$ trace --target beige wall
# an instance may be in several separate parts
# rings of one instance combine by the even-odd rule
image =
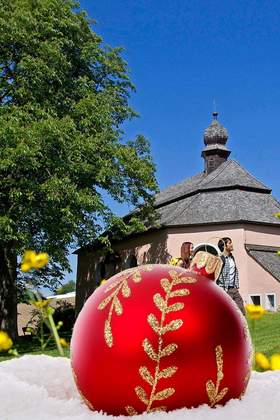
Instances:
[[[264,302],[264,297],[265,293],[276,293],[277,306],[280,305],[280,283],[271,275],[262,268],[247,252],[245,248],[245,244],[267,245],[280,247],[280,227],[275,227],[257,225],[241,224],[230,224],[226,225],[220,225],[189,227],[171,228],[158,230],[148,234],[143,234],[136,237],[119,243],[114,246],[114,250],[120,254],[122,263],[119,269],[124,269],[128,267],[127,262],[131,254],[136,256],[138,265],[149,263],[166,263],[173,256],[179,256],[182,242],[187,241],[191,241],[196,245],[202,243],[206,243],[217,245],[219,239],[226,236],[232,239],[234,247],[234,254],[239,271],[240,277],[240,291],[245,303],[250,303],[249,295],[254,293],[261,294]],[[80,253],[78,259],[77,290],[76,307],[78,312],[96,286],[96,267],[98,262],[103,258],[101,254],[95,251],[91,251],[86,253]]]
[[[280,283],[269,273],[260,266],[252,257],[248,256],[248,279],[249,277],[248,286],[248,292],[246,297],[247,303],[251,303],[249,296],[251,294],[256,294],[261,296],[261,305],[265,308],[267,303],[266,300],[266,294],[275,293],[276,297],[276,308],[280,307]]]
[[[267,302],[266,294],[276,293],[276,308],[280,307],[280,283],[269,273],[256,262],[249,254],[247,259],[248,271],[248,290],[246,300],[251,304],[250,295],[253,294],[261,295],[261,305],[266,308]],[[245,244],[262,245],[280,247],[280,227],[275,226],[247,225],[245,232]]]
[[[144,234],[135,238],[130,239],[121,243],[115,245],[114,250],[120,253],[125,264],[126,259],[132,254],[136,255],[138,265],[150,263],[161,263],[165,262],[170,257],[167,246],[167,229],[162,229],[149,234]]]
[[[247,274],[247,259],[248,259],[246,251],[244,247],[244,229],[242,225],[231,224],[226,226],[206,226],[170,229],[167,242],[170,253],[174,256],[180,255],[180,249],[182,242],[187,241],[193,242],[194,246],[201,243],[209,243],[217,246],[219,239],[223,237],[229,237],[232,239],[234,247],[234,254],[239,271],[240,277],[240,291],[243,297],[248,293]]]
[[[263,245],[280,247],[280,227],[265,226],[257,225],[247,225],[245,232],[245,244]]]
[[[136,255],[138,265],[150,263],[165,263],[170,257],[167,250],[167,230],[163,229],[152,233],[139,235],[136,237],[119,243],[114,246],[114,251],[120,254],[121,258],[121,265],[118,269],[122,270],[128,268],[129,256]],[[78,253],[77,279],[76,288],[76,313],[78,314],[86,300],[92,293],[96,287],[100,279],[98,273],[96,272],[98,263],[104,258],[103,254],[95,250],[85,252],[85,251]]]

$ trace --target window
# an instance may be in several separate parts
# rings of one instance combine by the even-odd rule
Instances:
[[[262,305],[261,300],[261,295],[259,294],[250,294],[249,297],[249,303],[256,305]]]
[[[269,310],[270,311],[276,311],[276,294],[274,293],[267,293],[265,296],[265,309]]]
[[[212,244],[206,243],[199,243],[201,244],[197,244],[194,249],[194,254],[195,254],[199,251],[205,251],[210,253],[214,255],[219,255],[219,252],[218,247]]]

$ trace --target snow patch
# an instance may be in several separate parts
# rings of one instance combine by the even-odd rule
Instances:
[[[71,371],[70,360],[66,358],[41,355],[37,356],[25,355],[25,356],[0,363],[0,394],[1,420],[109,420],[115,417],[89,410],[82,400],[76,388]],[[237,420],[266,420],[279,419],[280,383],[280,371],[271,371],[263,373],[253,372],[249,384],[247,392],[242,401],[236,400],[229,401],[226,406],[212,409],[205,405],[192,409],[181,409],[166,413],[143,414],[135,417],[136,420],[146,420],[150,419],[157,420]],[[127,416],[119,416],[118,420],[128,420]]]

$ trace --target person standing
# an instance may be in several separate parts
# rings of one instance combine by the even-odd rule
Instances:
[[[176,264],[176,266],[179,266],[183,268],[188,269],[190,266],[191,260],[193,253],[193,243],[189,242],[183,242],[181,246],[181,255]]]
[[[244,303],[242,298],[239,292],[239,275],[235,260],[232,253],[233,249],[232,239],[228,237],[221,238],[218,243],[218,246],[222,254],[221,257],[223,264],[219,277],[216,284],[223,288],[226,292],[233,300],[236,304],[245,317],[245,312]]]

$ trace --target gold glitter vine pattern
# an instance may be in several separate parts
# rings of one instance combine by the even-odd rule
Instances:
[[[123,307],[118,296],[120,291],[124,299],[131,296],[131,290],[128,284],[128,280],[131,275],[134,283],[139,283],[141,280],[141,272],[138,268],[136,269],[129,269],[122,272],[120,277],[105,289],[105,293],[109,291],[114,290],[99,304],[98,309],[102,310],[111,303],[109,311],[108,317],[105,321],[104,330],[104,338],[107,345],[111,348],[114,344],[111,322],[112,324],[112,317],[114,311],[119,317],[123,312]],[[151,271],[152,267],[148,265],[140,268],[143,271]]]
[[[207,393],[210,403],[211,407],[214,407],[218,402],[222,400],[227,393],[228,392],[228,388],[226,387],[219,391],[220,383],[222,380],[224,376],[223,371],[223,353],[221,345],[218,345],[215,349],[216,356],[217,372],[217,377],[216,384],[215,386],[212,380],[208,380],[206,384],[206,389]]]
[[[161,358],[171,355],[179,346],[175,343],[171,343],[164,347],[163,342],[163,337],[166,332],[178,330],[183,324],[182,319],[176,319],[166,324],[166,314],[184,309],[184,303],[180,302],[169,304],[169,300],[178,297],[186,296],[190,293],[188,289],[182,288],[171,291],[175,285],[195,283],[197,280],[191,277],[180,277],[185,274],[174,271],[168,271],[172,281],[166,278],[161,279],[161,286],[165,294],[164,298],[159,292],[153,296],[154,303],[161,313],[161,317],[160,322],[154,314],[149,314],[147,319],[149,324],[158,337],[158,347],[156,351],[146,337],[142,344],[145,352],[151,360],[156,363],[153,375],[146,366],[139,367],[139,373],[143,380],[149,384],[152,388],[149,397],[144,389],[140,386],[135,386],[135,392],[138,397],[146,406],[145,412],[166,411],[166,406],[151,407],[155,401],[162,401],[169,397],[175,393],[175,389],[170,387],[157,392],[157,386],[160,379],[169,378],[175,374],[177,370],[177,366],[171,366],[161,370],[160,365]],[[129,415],[134,415],[138,414],[136,410],[130,406],[125,406],[126,410]]]

